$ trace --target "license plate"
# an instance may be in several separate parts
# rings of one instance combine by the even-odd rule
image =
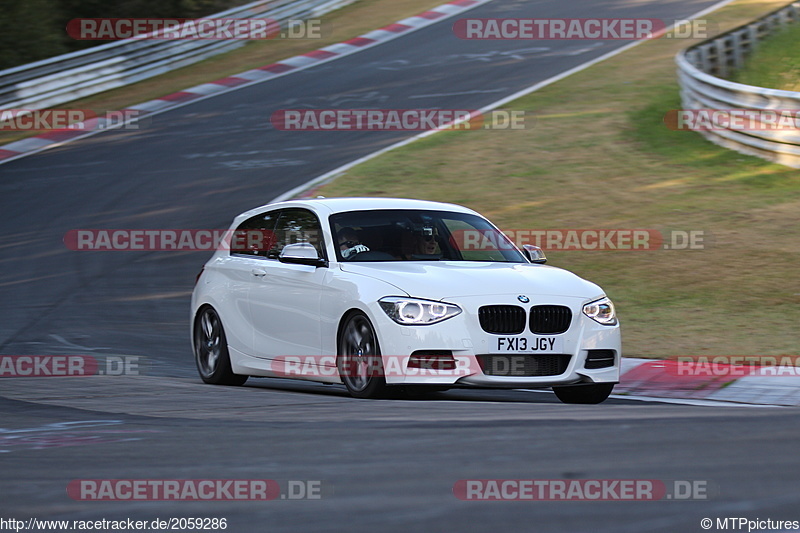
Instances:
[[[490,353],[563,353],[563,338],[552,336],[516,336],[512,337],[500,337],[493,340],[493,344]]]

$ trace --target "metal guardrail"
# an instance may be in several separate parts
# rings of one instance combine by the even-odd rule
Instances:
[[[676,57],[683,109],[706,109],[793,110],[800,114],[800,92],[771,89],[747,85],[722,79],[738,68],[742,67],[747,54],[754,50],[758,42],[777,29],[800,20],[800,2],[795,2],[757,20],[682,51]],[[716,129],[700,132],[704,137],[718,145],[743,153],[756,156],[794,168],[800,168],[800,131],[759,129],[753,130]]]
[[[0,108],[43,109],[150,78],[243,46],[248,41],[236,40],[189,40],[177,41],[126,39],[0,71]],[[305,19],[318,17],[357,0],[260,0],[203,18],[271,18],[282,24],[291,19]]]

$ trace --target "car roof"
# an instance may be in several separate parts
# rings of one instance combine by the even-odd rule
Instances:
[[[470,209],[456,204],[403,198],[365,197],[340,197],[336,198],[320,198],[293,200],[264,205],[241,214],[236,219],[240,221],[268,210],[293,207],[302,207],[311,209],[320,214],[331,214],[350,211],[369,210],[401,209],[424,210],[442,210],[473,214],[478,214]]]

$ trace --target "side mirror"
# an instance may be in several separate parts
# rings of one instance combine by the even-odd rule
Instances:
[[[283,248],[278,258],[280,262],[284,263],[305,265],[319,267],[328,267],[328,262],[324,259],[319,257],[318,253],[315,247],[308,243],[297,243],[287,245]]]
[[[523,250],[526,257],[531,263],[543,264],[547,262],[546,256],[544,252],[540,247],[532,245],[527,244],[523,245]]]

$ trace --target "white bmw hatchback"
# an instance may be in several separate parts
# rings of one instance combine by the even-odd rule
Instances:
[[[378,398],[394,386],[430,387],[436,391],[455,387],[512,388],[552,388],[560,400],[569,403],[599,403],[606,399],[618,381],[621,353],[620,329],[613,305],[599,287],[567,271],[544,265],[544,254],[537,247],[525,246],[521,251],[484,217],[467,208],[451,204],[404,199],[366,198],[318,198],[265,205],[237,216],[232,226],[230,246],[220,246],[199,275],[192,297],[191,331],[194,354],[201,378],[207,383],[241,385],[250,376],[291,378],[343,384],[354,397]]]

